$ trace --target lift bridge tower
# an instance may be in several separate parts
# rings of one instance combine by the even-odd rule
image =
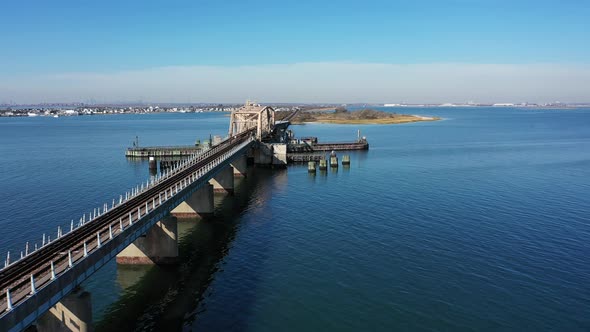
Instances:
[[[256,138],[261,141],[271,135],[275,124],[275,112],[273,108],[269,106],[262,106],[249,100],[244,105],[231,113],[229,132],[229,138],[244,131],[256,128]]]

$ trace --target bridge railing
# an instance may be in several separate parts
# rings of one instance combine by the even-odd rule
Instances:
[[[4,301],[0,301],[0,318],[6,313],[12,311],[15,306],[25,301],[29,296],[33,296],[36,292],[58,278],[62,274],[72,268],[102,246],[122,234],[132,226],[164,204],[171,200],[174,196],[186,188],[249,144],[255,139],[248,137],[238,144],[197,169],[191,171],[180,179],[160,190],[154,195],[147,197],[140,203],[129,209],[125,219],[121,217],[116,220],[111,220],[94,234],[88,235],[83,238],[59,257],[48,262],[44,274],[31,273],[30,278],[25,275],[25,281],[20,275],[20,281],[16,279],[17,287],[6,287]],[[182,172],[219,152],[210,150],[202,155],[194,156],[174,169],[163,174],[155,181],[147,182],[145,187],[133,191],[133,196],[127,196],[126,201],[139,195]],[[85,226],[96,220],[96,218],[81,224],[78,228]],[[103,214],[120,206],[113,204],[113,208],[103,210]],[[62,236],[73,234],[74,227],[68,234]],[[227,144],[222,147],[227,149]],[[49,242],[43,247],[48,246]]]
[[[155,176],[151,177],[144,183],[139,184],[119,196],[119,200],[113,198],[110,209],[108,203],[104,203],[101,207],[95,208],[88,213],[88,217],[84,213],[76,224],[72,218],[68,233],[67,228],[58,227],[56,235],[52,242],[51,236],[43,234],[40,247],[35,242],[34,246],[29,246],[29,242],[26,242],[24,250],[20,252],[20,257],[11,259],[10,251],[7,252],[3,267],[0,267],[1,271],[31,254],[68,234],[72,233],[76,229],[92,221],[110,211],[147,191],[179,173],[183,170],[201,161],[206,159],[223,148],[231,139],[227,139],[218,145],[199,154],[194,154],[187,159],[182,161],[175,167]]]

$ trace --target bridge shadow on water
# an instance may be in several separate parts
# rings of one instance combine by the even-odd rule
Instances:
[[[117,265],[117,282],[123,291],[120,298],[106,309],[102,318],[94,324],[96,331],[160,330],[173,331],[193,329],[200,310],[199,306],[206,293],[207,288],[214,278],[215,273],[221,268],[221,261],[226,255],[239,228],[242,217],[262,199],[257,195],[269,195],[274,177],[273,172],[286,172],[286,170],[273,170],[261,168],[249,168],[247,178],[236,179],[235,194],[219,200],[216,195],[215,216],[204,220],[196,219],[186,219],[178,221],[179,251],[179,265],[166,266]],[[231,330],[241,330],[246,329],[248,303],[255,299],[250,296],[240,297],[240,315],[232,317]],[[257,285],[256,269],[249,269],[248,282]],[[252,261],[249,256],[248,266],[258,266],[258,262]],[[254,260],[263,260],[265,256],[255,255]],[[251,288],[247,294],[253,294]],[[234,315],[231,311],[226,315]]]

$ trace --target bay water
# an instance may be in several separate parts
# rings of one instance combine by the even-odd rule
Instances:
[[[590,331],[590,109],[480,108],[384,108],[388,111],[442,117],[441,121],[394,125],[352,125],[306,124],[291,127],[298,136],[318,136],[321,141],[352,141],[358,128],[369,141],[370,151],[350,152],[351,166],[308,175],[306,165],[292,165],[286,169],[250,168],[245,179],[236,180],[235,196],[216,196],[216,215],[212,220],[179,220],[180,265],[176,266],[119,266],[111,261],[82,285],[91,295],[96,330],[293,331],[423,330],[464,331],[480,330]],[[221,112],[68,117],[0,118],[0,255],[17,256],[27,242],[40,244],[43,232],[54,238],[58,225],[67,228],[69,224],[149,177],[147,161],[125,159],[124,151],[138,135],[141,146],[188,144],[227,132],[229,118]]]

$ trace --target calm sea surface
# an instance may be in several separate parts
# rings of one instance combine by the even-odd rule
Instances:
[[[313,124],[291,127],[300,136],[317,136],[324,141],[353,141],[359,128],[372,145],[369,152],[351,153],[352,166],[309,176],[304,164],[283,170],[250,169],[248,177],[237,184],[235,196],[217,199],[215,220],[179,222],[181,264],[174,267],[118,266],[112,261],[82,285],[91,292],[96,330],[293,331],[377,331],[409,330],[478,331],[485,330],[590,331],[590,109],[556,110],[493,108],[404,108],[391,111],[444,117],[444,121],[397,125],[335,125]],[[147,163],[125,159],[124,150],[138,134],[141,145],[190,144],[227,131],[229,118],[219,113],[101,116],[61,118],[0,118],[0,258],[9,250],[15,258],[28,242],[40,242],[43,232],[55,236],[57,225],[65,226],[149,177]]]

